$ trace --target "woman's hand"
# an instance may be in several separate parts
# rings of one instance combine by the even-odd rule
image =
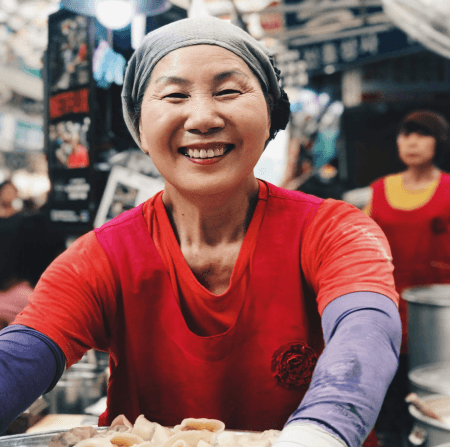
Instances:
[[[323,447],[347,447],[347,444],[343,441],[317,425],[312,423],[293,423],[284,427],[277,441],[273,445],[272,447],[314,447],[318,446]]]

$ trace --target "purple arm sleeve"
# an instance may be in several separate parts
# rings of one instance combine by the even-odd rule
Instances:
[[[0,413],[0,434],[4,432],[15,418],[29,407],[40,395],[51,390],[56,384],[64,371],[65,363],[65,356],[59,347],[45,335],[37,331],[21,325],[12,325],[0,331],[0,394],[1,398]]]
[[[401,325],[398,311],[394,303],[384,295],[368,292],[356,292],[339,297],[330,303],[325,309],[322,316],[322,324],[326,346],[317,363],[310,386],[299,407],[288,420],[287,424],[294,422],[311,422],[339,437],[351,447],[359,447],[375,424],[387,390],[397,369],[401,338]]]

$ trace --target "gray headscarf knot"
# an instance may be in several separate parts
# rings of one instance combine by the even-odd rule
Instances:
[[[279,83],[279,72],[274,68],[269,50],[246,32],[240,28],[226,21],[213,17],[202,17],[200,18],[189,18],[170,23],[149,33],[130,59],[125,75],[122,96],[123,111],[126,124],[136,143],[140,146],[140,139],[134,124],[136,105],[140,102],[154,67],[163,57],[172,51],[182,47],[205,44],[217,45],[230,51],[242,58],[254,72],[265,89],[269,93],[277,100],[281,97],[282,92]]]

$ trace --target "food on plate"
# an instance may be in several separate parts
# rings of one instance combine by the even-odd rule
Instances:
[[[58,435],[51,440],[49,447],[179,447],[271,447],[281,432],[277,430],[267,430],[263,432],[241,432],[225,431],[225,424],[220,420],[201,418],[197,419],[193,418],[184,419],[180,424],[171,429],[147,420],[144,415],[140,415],[133,424],[123,414],[114,419],[109,428],[96,430],[92,427],[79,427]]]
[[[95,429],[89,426],[79,427],[73,429],[68,432],[62,433],[55,436],[50,442],[49,447],[70,447],[80,443],[80,441],[91,438],[97,433]]]
[[[181,431],[196,430],[206,430],[212,432],[218,433],[223,432],[225,428],[225,424],[221,421],[213,419],[199,418],[201,419],[188,418],[183,420],[181,424],[175,426],[174,429],[175,432]]]
[[[157,423],[152,422],[147,420],[144,415],[140,415],[136,420],[133,427],[132,432],[137,435],[141,437],[145,441],[150,441],[154,435]]]
[[[137,435],[129,432],[116,432],[108,439],[114,446],[121,447],[130,447],[134,445],[138,445],[144,443],[144,439]]]
[[[114,447],[114,446],[108,439],[102,438],[90,438],[82,441],[81,441],[75,445],[78,447]]]

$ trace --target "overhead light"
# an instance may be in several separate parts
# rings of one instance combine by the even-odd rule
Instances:
[[[67,9],[76,13],[94,17],[104,26],[110,29],[120,29],[128,26],[136,15],[153,16],[164,13],[170,9],[172,5],[169,0],[59,0],[64,9]],[[0,0],[0,6],[2,6],[2,2],[18,1],[16,0]]]
[[[187,14],[189,18],[194,18],[211,16],[203,0],[190,0],[189,9],[188,7]]]
[[[96,5],[96,17],[99,22],[108,29],[115,30],[126,28],[131,23],[134,13],[134,2],[131,0],[97,0]]]
[[[143,14],[137,14],[132,18],[131,31],[131,45],[133,49],[137,49],[140,45],[145,36],[146,30],[146,23],[147,17]]]

